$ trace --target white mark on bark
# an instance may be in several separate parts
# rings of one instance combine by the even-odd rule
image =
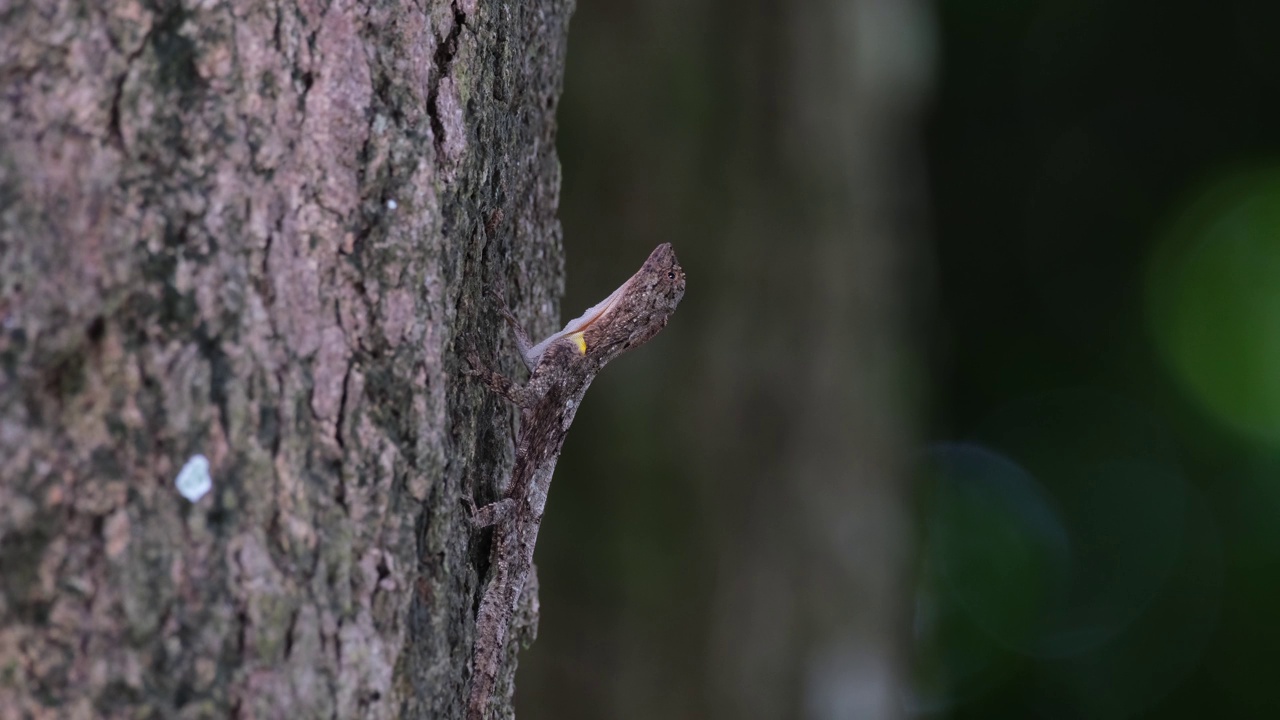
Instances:
[[[198,454],[191,457],[182,468],[176,478],[175,484],[180,494],[193,503],[197,502],[211,490],[212,484],[207,457]]]

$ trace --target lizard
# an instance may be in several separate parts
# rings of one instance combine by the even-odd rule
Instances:
[[[479,509],[469,500],[473,528],[495,527],[488,574],[476,619],[472,675],[467,707],[468,720],[483,720],[491,702],[513,616],[533,564],[533,554],[552,475],[568,430],[590,383],[607,362],[649,340],[665,326],[685,291],[685,275],[669,242],[655,248],[638,272],[605,299],[542,341],[534,345],[498,291],[499,310],[513,333],[530,376],[522,386],[484,365],[474,351],[468,353],[465,375],[472,376],[520,409],[520,424],[511,479],[502,498]]]

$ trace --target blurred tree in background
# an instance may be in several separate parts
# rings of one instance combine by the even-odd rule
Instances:
[[[519,680],[518,707],[525,718],[897,717],[906,673],[905,632],[910,623],[908,461],[924,385],[920,356],[909,347],[913,300],[929,296],[920,255],[925,222],[921,105],[931,81],[933,44],[929,13],[921,2],[591,3],[578,6],[573,23],[559,146],[565,177],[562,217],[567,237],[567,315],[606,294],[657,241],[672,241],[687,269],[690,289],[663,337],[598,380],[566,445],[539,550],[543,624]]]

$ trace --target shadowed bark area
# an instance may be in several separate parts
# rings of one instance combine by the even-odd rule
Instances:
[[[460,497],[474,483],[482,500],[509,468],[508,417],[479,388],[459,382],[458,348],[473,345],[494,355],[502,328],[481,290],[501,273],[521,318],[549,331],[563,283],[554,128],[571,0],[507,4],[474,0],[414,4],[121,2],[101,5],[47,0],[0,6],[0,521],[0,717],[459,717],[469,672],[474,610],[488,550],[469,530]],[[208,457],[213,491],[192,504],[173,487],[178,470],[197,453]],[[518,641],[531,635],[537,607],[529,607]]]

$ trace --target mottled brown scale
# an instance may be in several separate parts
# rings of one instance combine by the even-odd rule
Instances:
[[[663,328],[684,294],[685,276],[669,243],[660,245],[651,254],[639,271],[616,291],[614,301],[570,335],[553,339],[539,355],[529,355],[527,339],[504,307],[504,316],[512,325],[527,361],[536,361],[527,384],[521,386],[482,366],[475,356],[469,356],[470,373],[521,408],[521,422],[512,477],[504,498],[475,512],[476,526],[496,525],[488,578],[477,617],[472,685],[468,703],[468,719],[484,719],[504,655],[509,628],[532,565],[533,552],[553,471],[568,429],[591,381],[605,364],[622,353],[646,342]]]

